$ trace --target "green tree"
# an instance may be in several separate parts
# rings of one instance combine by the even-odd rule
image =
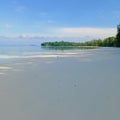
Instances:
[[[109,37],[105,39],[104,38],[103,45],[103,46],[108,47],[114,47],[115,45],[115,37]]]
[[[120,47],[120,23],[117,27],[117,31],[116,40],[115,45],[116,43],[116,47]]]

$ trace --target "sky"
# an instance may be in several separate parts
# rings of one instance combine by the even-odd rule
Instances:
[[[116,32],[116,27],[120,22],[120,0],[98,0],[100,1],[94,0],[4,0],[0,2],[0,37],[1,39],[6,38],[39,38],[51,38],[58,39],[56,38],[62,39],[77,40],[81,41],[93,39],[101,39],[112,36],[115,36],[117,31]]]

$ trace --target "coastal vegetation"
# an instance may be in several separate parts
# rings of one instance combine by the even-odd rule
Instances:
[[[99,46],[89,46],[85,44],[82,43],[72,42],[58,41],[60,42],[56,41],[54,42],[45,42],[41,44],[41,46],[47,48],[52,49],[50,48],[57,49],[92,49],[97,47]]]
[[[120,47],[120,23],[117,27],[117,33],[115,37],[114,36],[106,38],[102,40],[102,39],[93,40],[84,42],[71,42],[61,41],[57,42],[59,41],[51,42],[45,42],[40,45],[47,48],[53,47],[51,48],[56,48],[60,49],[58,48],[63,49],[61,48],[65,49],[64,48],[68,49],[77,48],[87,48],[91,49],[89,48],[104,47]]]
[[[115,44],[116,47],[120,47],[120,23],[117,27],[117,33],[116,37]]]
[[[83,42],[69,42],[61,41],[57,42],[59,41],[51,42],[45,42],[40,45],[46,48],[55,48],[58,49],[56,48],[61,49],[76,49],[74,48],[80,49],[78,48],[82,49],[81,48],[85,49],[83,48],[88,49],[86,48],[91,49],[99,47],[112,47],[117,46],[116,42],[116,38],[114,37],[109,37],[103,40],[99,39],[98,40],[94,40]]]

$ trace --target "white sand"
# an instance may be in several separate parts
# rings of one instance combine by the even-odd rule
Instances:
[[[11,67],[1,66],[0,65],[0,70],[4,70],[13,69]]]

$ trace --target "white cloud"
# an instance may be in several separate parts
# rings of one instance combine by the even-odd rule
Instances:
[[[84,28],[80,27],[82,28],[61,28],[51,29],[45,33],[26,33],[19,36],[21,38],[42,38],[40,37],[49,38],[53,38],[67,40],[80,40],[80,41],[96,39],[103,39],[108,37],[115,36],[117,32],[117,29],[115,28],[98,28],[82,27]]]
[[[17,36],[20,38],[37,38],[35,37],[40,38],[43,36],[47,36],[45,34],[35,33],[25,33]]]
[[[40,14],[38,15],[43,17],[49,15],[45,12],[41,12],[42,13],[38,13]]]
[[[13,27],[11,24],[6,24],[3,26],[7,29],[9,29]]]
[[[50,20],[46,21],[50,24],[55,22],[53,20]]]
[[[29,38],[29,35],[27,34],[22,34],[18,37],[21,38]]]
[[[16,33],[11,33],[11,35],[6,35],[8,36],[12,36],[18,38],[43,38],[47,40],[59,40],[76,41],[83,41],[95,39],[103,39],[107,37],[114,36],[116,35],[117,31],[117,29],[115,28],[101,28],[85,27],[80,27],[78,28],[48,28],[50,29],[46,28],[42,31],[41,29],[41,32],[33,32],[35,31],[28,33],[30,32],[26,33],[18,33],[14,34]],[[11,28],[12,26],[13,25],[7,24],[6,23],[6,28]]]
[[[59,36],[74,37],[86,37],[86,36],[90,38],[103,38],[111,36],[115,36],[116,34],[116,28],[98,28],[86,27],[82,27],[80,28],[64,28],[56,29],[55,33],[56,31],[56,34],[60,35]]]
[[[26,9],[26,7],[24,6],[19,6],[16,8],[16,12],[20,13],[24,13]]]

